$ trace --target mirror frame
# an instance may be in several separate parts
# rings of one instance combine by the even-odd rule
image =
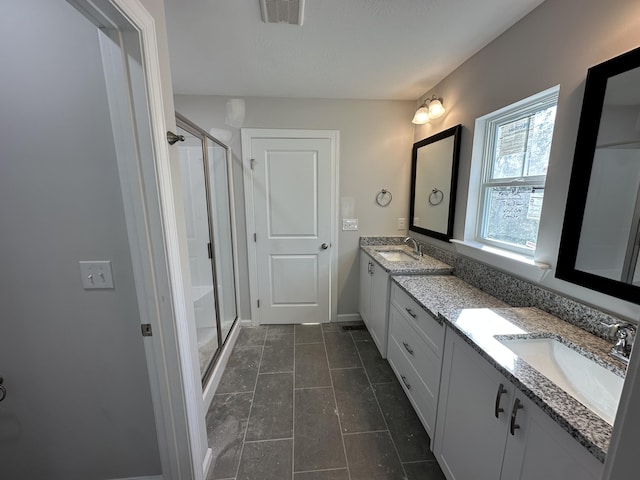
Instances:
[[[410,217],[409,230],[447,242],[453,237],[453,232],[455,208],[457,193],[456,189],[457,185],[459,162],[461,134],[462,128],[460,124],[429,137],[418,142],[414,143],[412,150],[412,163],[411,178],[410,201]],[[416,189],[416,179],[417,169],[418,149],[425,146],[450,137],[454,137],[452,157],[451,177],[449,199],[447,226],[447,232],[441,232],[421,227],[414,224],[414,200]]]
[[[576,262],[587,198],[606,90],[608,80],[612,77],[640,67],[640,48],[636,48],[588,69],[569,187],[555,276],[560,279],[634,303],[640,303],[640,287],[600,276],[576,269]]]

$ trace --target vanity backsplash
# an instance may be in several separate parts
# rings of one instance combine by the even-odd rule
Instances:
[[[417,240],[422,247],[425,254],[450,265],[454,267],[454,274],[466,282],[515,307],[536,307],[580,328],[603,338],[610,340],[608,336],[608,326],[620,322],[618,318],[589,306],[563,296],[558,293],[533,284],[459,254]],[[385,245],[403,245],[405,236],[360,236],[360,246]]]

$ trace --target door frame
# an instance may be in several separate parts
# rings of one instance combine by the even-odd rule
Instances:
[[[189,271],[185,268],[186,240],[183,225],[176,214],[179,210],[179,177],[174,176],[176,155],[171,155],[166,138],[167,128],[176,126],[167,124],[155,20],[139,0],[66,0],[99,29],[107,29],[115,39],[119,36],[120,46],[110,48],[108,42],[100,40],[115,138],[126,140],[125,145],[117,143],[117,158],[141,324],[151,324],[152,335],[144,338],[144,345],[163,479],[203,480],[211,460],[212,450],[208,448],[199,368],[194,344],[195,328],[190,310]],[[133,29],[138,33],[142,72],[130,72],[126,64],[125,32]],[[141,128],[149,138],[151,153],[140,148],[135,108],[149,110],[141,115],[149,124]],[[124,74],[126,82],[110,82],[109,74]],[[133,85],[135,75],[143,82]],[[144,92],[135,91],[143,83]]]
[[[260,325],[259,309],[257,305],[258,287],[257,256],[257,248],[254,240],[255,226],[255,212],[253,182],[253,172],[251,166],[252,153],[251,148],[252,140],[263,138],[298,139],[328,139],[330,143],[331,159],[330,176],[331,180],[330,199],[330,247],[329,301],[330,323],[337,320],[338,236],[337,228],[338,221],[339,167],[339,130],[279,129],[242,128],[241,133],[245,207],[250,299],[252,324]]]

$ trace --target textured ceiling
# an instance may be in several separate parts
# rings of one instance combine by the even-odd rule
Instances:
[[[205,94],[237,96],[416,100],[467,59],[540,4],[542,0],[306,0],[304,26],[262,23],[258,0],[165,0],[174,92],[178,94]]]

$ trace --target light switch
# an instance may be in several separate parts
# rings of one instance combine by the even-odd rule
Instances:
[[[343,218],[342,222],[342,230],[345,231],[357,231],[358,229],[358,219],[353,219]]]
[[[402,217],[399,217],[397,220],[397,229],[400,230],[405,230],[406,228],[406,219]]]
[[[79,261],[82,280],[83,289],[113,289],[114,287],[111,265],[111,261]]]

